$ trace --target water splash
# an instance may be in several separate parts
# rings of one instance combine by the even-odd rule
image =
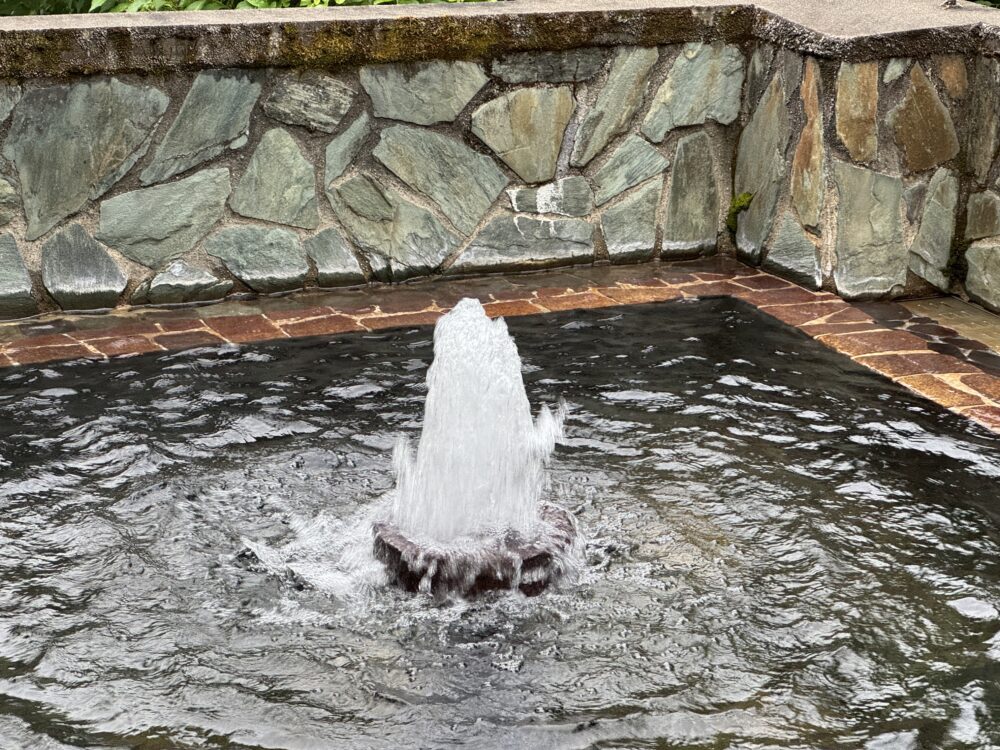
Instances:
[[[544,478],[544,467],[562,433],[563,408],[554,414],[544,405],[534,421],[522,378],[520,355],[503,319],[490,320],[477,299],[463,299],[437,323],[434,333],[434,359],[427,376],[428,389],[422,433],[415,453],[406,439],[399,441],[394,456],[398,484],[391,509],[391,522],[412,539],[446,546],[465,538],[514,532],[527,537],[539,521],[539,500]]]

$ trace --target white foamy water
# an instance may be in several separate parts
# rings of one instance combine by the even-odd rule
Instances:
[[[527,534],[538,521],[538,500],[542,488],[544,466],[562,432],[562,415],[543,406],[534,421],[522,378],[520,356],[503,319],[490,320],[478,300],[464,299],[438,321],[434,333],[434,359],[427,376],[428,389],[422,433],[415,453],[405,439],[396,446],[397,487],[391,511],[391,521],[410,537],[445,545],[467,537],[508,530]]]

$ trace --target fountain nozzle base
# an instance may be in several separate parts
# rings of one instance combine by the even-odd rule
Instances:
[[[576,524],[571,514],[563,508],[547,504],[540,507],[540,534],[529,540],[513,532],[500,537],[484,538],[482,546],[475,549],[422,546],[411,540],[394,525],[380,522],[374,526],[374,555],[386,568],[391,582],[410,592],[425,592],[437,596],[454,595],[470,597],[489,591],[517,589],[526,596],[538,595],[564,572],[566,559],[576,537]]]

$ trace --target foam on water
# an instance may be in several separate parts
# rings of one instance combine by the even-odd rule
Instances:
[[[455,544],[466,538],[512,531],[527,536],[537,524],[544,467],[562,431],[562,413],[543,407],[534,421],[522,379],[520,355],[503,319],[490,320],[478,300],[464,299],[437,323],[434,333],[434,359],[427,376],[428,389],[422,433],[415,454],[405,437],[397,446],[394,457],[398,483],[391,509],[391,522],[411,538],[438,545]]]

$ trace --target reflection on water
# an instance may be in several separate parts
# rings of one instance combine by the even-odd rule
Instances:
[[[398,748],[402,747],[987,748],[1000,744],[1000,544],[997,513],[1000,441],[728,300],[512,319],[532,406],[567,399],[566,437],[554,454],[546,496],[574,511],[587,539],[587,565],[575,583],[533,599],[500,596],[442,606],[379,586],[379,570],[347,543],[354,534],[365,549],[363,520],[393,483],[390,452],[398,436],[419,434],[430,330],[188,352],[107,364],[72,364],[0,373],[0,747]],[[276,575],[244,552],[247,543],[280,556],[286,575]]]

